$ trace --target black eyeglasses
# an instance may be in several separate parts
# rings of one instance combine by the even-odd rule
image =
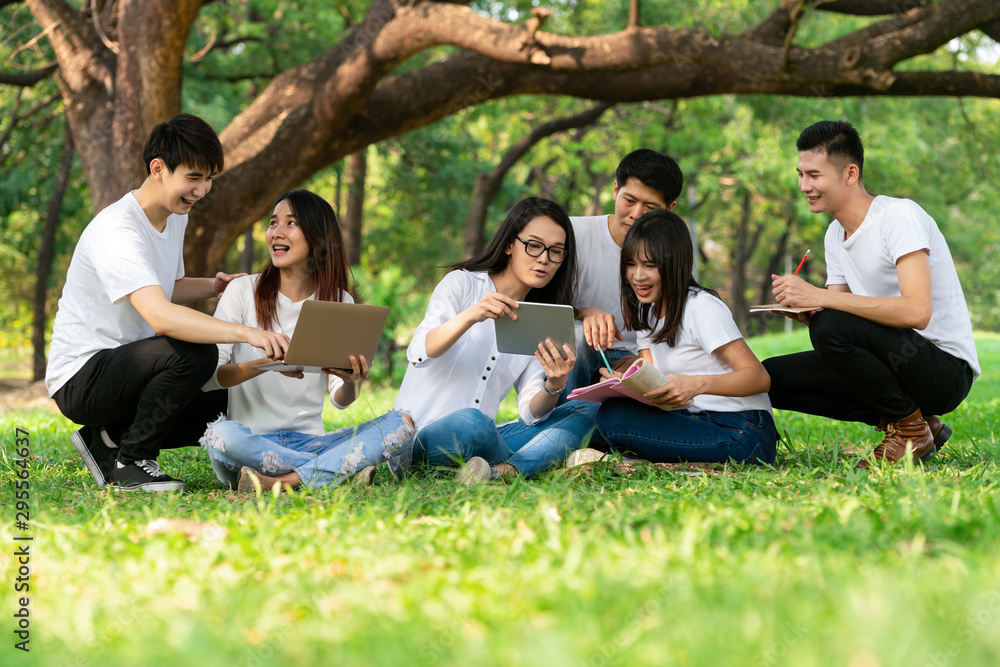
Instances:
[[[539,257],[543,252],[547,251],[549,260],[555,263],[562,263],[565,258],[566,252],[564,247],[556,246],[546,246],[540,242],[535,240],[525,240],[519,237],[516,237],[518,241],[524,244],[526,253],[532,257]]]

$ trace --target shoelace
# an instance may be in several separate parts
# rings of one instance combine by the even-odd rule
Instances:
[[[158,463],[154,460],[139,460],[135,462],[135,466],[139,467],[152,477],[159,478],[167,476],[159,470]]]

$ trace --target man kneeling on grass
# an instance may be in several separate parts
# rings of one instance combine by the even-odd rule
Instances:
[[[818,288],[793,275],[773,276],[773,293],[782,306],[820,308],[818,312],[788,315],[807,324],[814,350],[767,359],[763,363],[771,378],[770,396],[773,407],[869,424],[886,434],[870,458],[893,463],[903,460],[909,447],[914,458],[930,457],[945,443],[953,431],[937,417],[953,410],[964,400],[980,370],[968,309],[946,240],[931,217],[912,200],[870,195],[862,184],[863,148],[859,134],[848,122],[822,121],[804,130],[798,140],[798,184],[812,212],[834,215],[825,238],[827,289]]]
[[[99,487],[112,486],[121,490],[170,491],[183,490],[184,483],[160,471],[156,460],[161,449],[196,445],[207,424],[226,410],[226,391],[200,393],[200,388],[216,370],[218,353],[215,342],[246,342],[276,358],[282,358],[289,342],[286,336],[220,320],[180,305],[220,294],[234,276],[220,273],[214,278],[185,278],[182,248],[189,210],[212,188],[212,180],[223,167],[223,150],[217,135],[207,123],[192,115],[182,114],[153,128],[142,153],[148,174],[141,187],[101,211],[85,229],[75,249],[55,319],[46,382],[47,390],[63,414],[83,427],[70,438]]]

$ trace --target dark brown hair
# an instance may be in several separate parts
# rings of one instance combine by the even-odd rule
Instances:
[[[506,269],[512,258],[506,252],[507,248],[514,244],[518,236],[531,221],[540,217],[549,217],[563,229],[566,235],[564,261],[557,268],[552,278],[544,287],[531,289],[524,300],[530,302],[571,305],[575,297],[576,281],[576,251],[573,227],[568,216],[560,205],[548,199],[531,196],[520,201],[512,207],[488,246],[477,255],[467,260],[449,266],[452,270],[484,271],[492,274],[499,273]]]
[[[660,312],[665,313],[652,339],[653,343],[665,343],[673,348],[680,327],[689,290],[693,289],[707,292],[718,297],[718,293],[699,284],[693,277],[693,245],[687,225],[677,214],[663,209],[655,209],[641,216],[626,234],[622,249],[620,263],[620,282],[622,311],[625,327],[632,331],[652,331]],[[652,304],[644,304],[639,301],[627,277],[628,262],[639,262],[641,257],[655,264],[660,276],[661,292],[660,299]]]
[[[336,214],[328,202],[314,193],[304,190],[295,190],[279,195],[274,206],[286,199],[309,247],[309,256],[306,261],[316,286],[316,299],[324,301],[343,301],[343,294],[350,289],[350,271]],[[258,326],[262,329],[272,331],[277,319],[277,297],[280,285],[280,272],[269,259],[259,276],[255,292],[255,304]]]

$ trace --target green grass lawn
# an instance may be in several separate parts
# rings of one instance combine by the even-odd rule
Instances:
[[[257,499],[221,491],[201,449],[167,452],[160,458],[165,469],[188,482],[186,494],[126,495],[98,491],[67,440],[72,424],[46,411],[4,412],[0,491],[7,515],[0,529],[3,572],[0,664],[67,665],[393,665],[842,665],[854,667],[1000,665],[1000,447],[997,436],[1000,335],[976,336],[985,375],[949,421],[956,435],[929,464],[858,473],[843,448],[875,445],[871,428],[780,412],[776,419],[783,436],[776,469],[732,468],[738,474],[695,478],[643,467],[627,478],[602,465],[587,477],[548,472],[533,480],[460,489],[448,476],[426,476],[398,484],[380,469],[373,488],[331,488]],[[13,483],[20,468],[12,460],[16,427],[30,432],[30,530],[16,530]],[[17,650],[16,546],[30,543],[30,655]],[[329,427],[359,421],[391,407],[393,389],[372,390],[346,413],[325,413]],[[808,348],[805,331],[750,341],[760,357]],[[191,519],[185,530],[162,519]]]

